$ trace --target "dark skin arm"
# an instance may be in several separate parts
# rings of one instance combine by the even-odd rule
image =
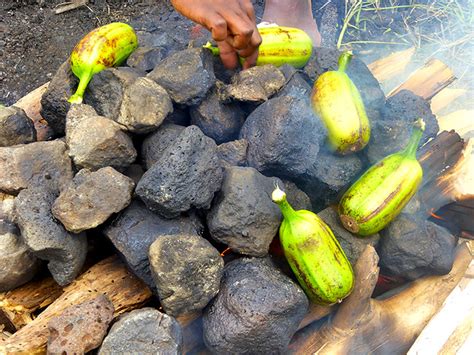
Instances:
[[[220,55],[224,65],[228,68],[234,68],[238,66],[238,56],[245,58],[244,69],[255,65],[258,54],[258,48],[261,42],[261,38],[256,27],[254,9],[250,0],[170,0],[176,10],[193,21],[200,24],[205,27],[210,31],[220,50]]]

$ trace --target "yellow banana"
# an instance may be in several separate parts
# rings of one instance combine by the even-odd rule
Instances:
[[[82,103],[84,92],[88,84],[94,75],[106,68],[120,65],[135,50],[138,45],[137,37],[132,27],[124,23],[116,22],[95,29],[86,35],[75,47],[71,54],[70,59],[71,70],[80,80],[77,90],[68,100],[71,103]]]

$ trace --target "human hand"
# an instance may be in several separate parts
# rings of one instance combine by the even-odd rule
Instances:
[[[204,26],[210,31],[220,50],[220,56],[224,65],[228,68],[235,68],[238,64],[238,56],[245,58],[244,68],[248,68],[255,65],[258,54],[258,48],[261,42],[261,38],[256,26],[254,9],[250,0],[171,0],[172,4],[178,12],[192,20]]]

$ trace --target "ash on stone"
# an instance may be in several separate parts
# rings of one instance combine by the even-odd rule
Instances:
[[[179,234],[170,236],[163,236],[159,238],[150,246],[149,257],[151,269],[161,303],[166,313],[176,317],[202,310],[219,291],[219,286],[223,271],[224,262],[218,251],[204,238],[191,234]]]
[[[164,151],[170,146],[171,146],[185,128],[185,127],[178,125],[170,123],[164,123],[156,131],[145,138],[142,144],[141,151],[141,156],[143,160],[144,165],[146,169],[150,169],[155,162],[162,156]]]
[[[268,258],[242,258],[228,263],[225,267],[219,293],[212,303],[206,308],[203,317],[204,341],[209,350],[213,353],[265,354],[286,353],[289,342],[307,311],[309,302],[303,291],[293,281],[274,266]]]
[[[217,148],[217,152],[222,166],[224,167],[235,166],[247,166],[247,160],[246,160],[248,144],[247,140],[243,139],[238,139],[240,140],[236,140],[220,144]]]
[[[132,272],[146,283],[150,288],[155,289],[155,285],[152,278],[149,262],[148,255],[150,245],[156,240],[161,237],[169,235],[184,234],[199,235],[203,233],[203,228],[202,224],[195,215],[187,216],[181,216],[175,219],[165,219],[147,209],[145,205],[140,201],[135,200],[114,220],[112,224],[105,229],[104,233],[113,244]]]
[[[31,143],[37,140],[36,131],[33,122],[26,114],[23,109],[15,107],[16,106],[6,107],[0,106],[0,147]]]
[[[254,256],[263,256],[267,254],[270,243],[277,233],[282,218],[281,213],[277,205],[273,203],[270,196],[274,188],[274,184],[279,181],[281,186],[281,180],[264,176],[252,167],[230,167],[226,169],[222,187],[216,198],[210,211],[207,216],[207,222],[210,233],[213,239],[229,246],[233,251],[243,254]]]
[[[183,342],[183,336],[179,323],[173,318],[152,308],[141,308],[143,309],[134,310],[121,316],[117,322],[113,325],[103,342],[98,353],[99,355],[139,353],[140,354],[154,354],[175,355],[182,354]]]
[[[220,189],[223,173],[217,154],[217,146],[211,138],[205,136],[197,126],[188,126],[180,135],[171,146],[167,148],[159,159],[143,176],[136,188],[137,195],[144,201],[148,208],[167,218],[172,218],[193,208],[202,209],[208,209],[210,205],[215,192]]]
[[[131,200],[134,184],[132,180],[109,166],[93,172],[87,169],[83,169],[77,173],[69,187],[63,191],[53,204],[52,209],[53,214],[64,226],[70,232],[77,233],[97,227],[106,221],[113,213],[117,213],[129,205]]]
[[[54,202],[57,197],[57,193],[45,187],[38,186],[26,189],[21,191],[15,200],[15,208],[16,222],[19,226],[24,243],[28,246],[29,250],[38,258],[48,261],[48,268],[56,282],[62,286],[66,285],[73,281],[80,272],[85,260],[87,249],[87,240],[85,235],[75,235],[68,233],[60,223],[56,221],[51,212],[51,208]]]

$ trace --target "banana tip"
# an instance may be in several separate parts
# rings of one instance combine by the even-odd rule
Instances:
[[[71,96],[68,100],[69,103],[74,104],[80,104],[84,101],[83,100],[82,96],[75,94]]]
[[[275,203],[279,203],[284,201],[286,198],[286,193],[279,188],[278,184],[276,184],[275,187],[274,191],[272,193],[272,199]]]
[[[340,215],[340,219],[342,224],[343,224],[344,228],[353,233],[355,233],[359,232],[360,228],[358,224],[355,220],[355,219],[350,216],[344,215]]]
[[[423,131],[425,130],[426,124],[424,120],[422,119],[424,118],[419,118],[415,123],[415,127],[419,128],[422,132]]]

